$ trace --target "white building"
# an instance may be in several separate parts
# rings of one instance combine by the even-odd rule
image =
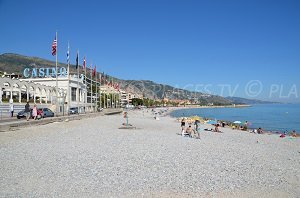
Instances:
[[[121,91],[121,106],[124,107],[127,105],[132,105],[132,99],[136,97],[135,94],[130,93],[123,91]]]
[[[70,78],[66,77],[68,76],[58,77],[57,80],[58,88],[61,89],[61,93],[58,95],[62,96],[58,98],[58,102],[60,107],[60,113],[64,109],[65,111],[73,107],[79,107],[79,112],[91,111],[93,108],[89,102],[89,104],[85,101],[87,101],[87,90],[82,78],[77,78],[77,76],[75,75],[70,75]],[[56,78],[50,77],[46,77],[44,78],[30,78],[22,79],[22,81],[31,82],[51,87],[56,88]],[[55,95],[56,97],[56,92]]]

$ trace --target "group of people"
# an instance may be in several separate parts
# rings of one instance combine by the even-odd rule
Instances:
[[[186,123],[185,119],[182,119],[181,122],[181,135],[184,137],[189,137],[193,138],[200,139],[199,126],[200,128],[200,122],[199,120],[195,120],[194,124],[194,128],[192,128],[192,123],[189,123],[188,127],[186,127]]]
[[[31,112],[31,109],[28,101],[25,106],[25,112],[27,121],[29,121],[30,116]],[[36,104],[34,104],[34,107],[32,109],[32,116],[35,121],[38,117],[38,112]]]
[[[25,112],[27,121],[29,121],[30,116],[31,114],[31,109],[28,101],[25,106]],[[14,108],[13,99],[10,99],[9,102],[9,109],[10,117],[13,117],[14,115]],[[34,104],[34,107],[32,109],[32,116],[34,120],[35,118],[35,121],[38,117],[38,110],[36,104]]]
[[[257,134],[255,133],[259,134],[263,134],[264,133],[261,127],[257,128],[259,129],[254,129],[251,131],[250,132],[250,133],[254,133]]]

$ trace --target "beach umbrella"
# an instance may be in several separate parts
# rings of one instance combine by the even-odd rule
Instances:
[[[196,120],[200,120],[202,118],[198,116],[193,116],[191,117],[190,118],[195,121]]]
[[[217,124],[217,121],[215,120],[210,120],[206,123],[209,124]]]
[[[232,123],[237,124],[241,124],[243,122],[239,121],[235,121]]]

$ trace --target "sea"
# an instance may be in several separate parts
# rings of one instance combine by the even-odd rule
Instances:
[[[243,122],[247,121],[250,125],[249,128],[258,128],[260,127],[264,130],[274,132],[283,132],[287,131],[290,132],[294,130],[300,135],[300,104],[260,104],[258,105],[253,105],[249,107],[237,108],[193,108],[176,110],[171,113],[171,116],[176,117],[181,117],[198,116],[215,120],[222,120],[234,122],[235,121],[239,121]]]

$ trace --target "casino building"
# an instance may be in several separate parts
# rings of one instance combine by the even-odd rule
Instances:
[[[51,107],[58,114],[63,114],[68,112],[70,108],[78,108],[79,113],[88,112],[98,111],[99,107],[106,108],[117,108],[121,106],[121,99],[120,92],[110,86],[104,85],[100,87],[100,82],[96,82],[96,81],[83,75],[72,74],[68,75],[67,69],[63,67],[58,67],[57,73],[55,67],[50,68],[25,68],[22,77],[9,74],[3,75],[0,79],[0,102],[7,101],[12,101],[15,103],[24,103],[27,101],[45,106]]]
[[[92,103],[87,103],[87,91],[86,86],[83,81],[84,78],[78,78],[77,75],[68,75],[66,68],[62,67],[58,67],[58,72],[56,72],[56,68],[55,67],[51,68],[26,68],[24,69],[22,77],[17,78],[11,74],[4,74],[0,80],[0,102],[8,101],[12,101],[15,103],[24,103],[27,101],[45,106],[55,106],[52,110],[58,111],[57,114],[67,113],[69,108],[74,107],[79,107],[79,112],[92,111],[94,110],[96,104]],[[58,85],[58,89],[56,89],[56,84]]]

